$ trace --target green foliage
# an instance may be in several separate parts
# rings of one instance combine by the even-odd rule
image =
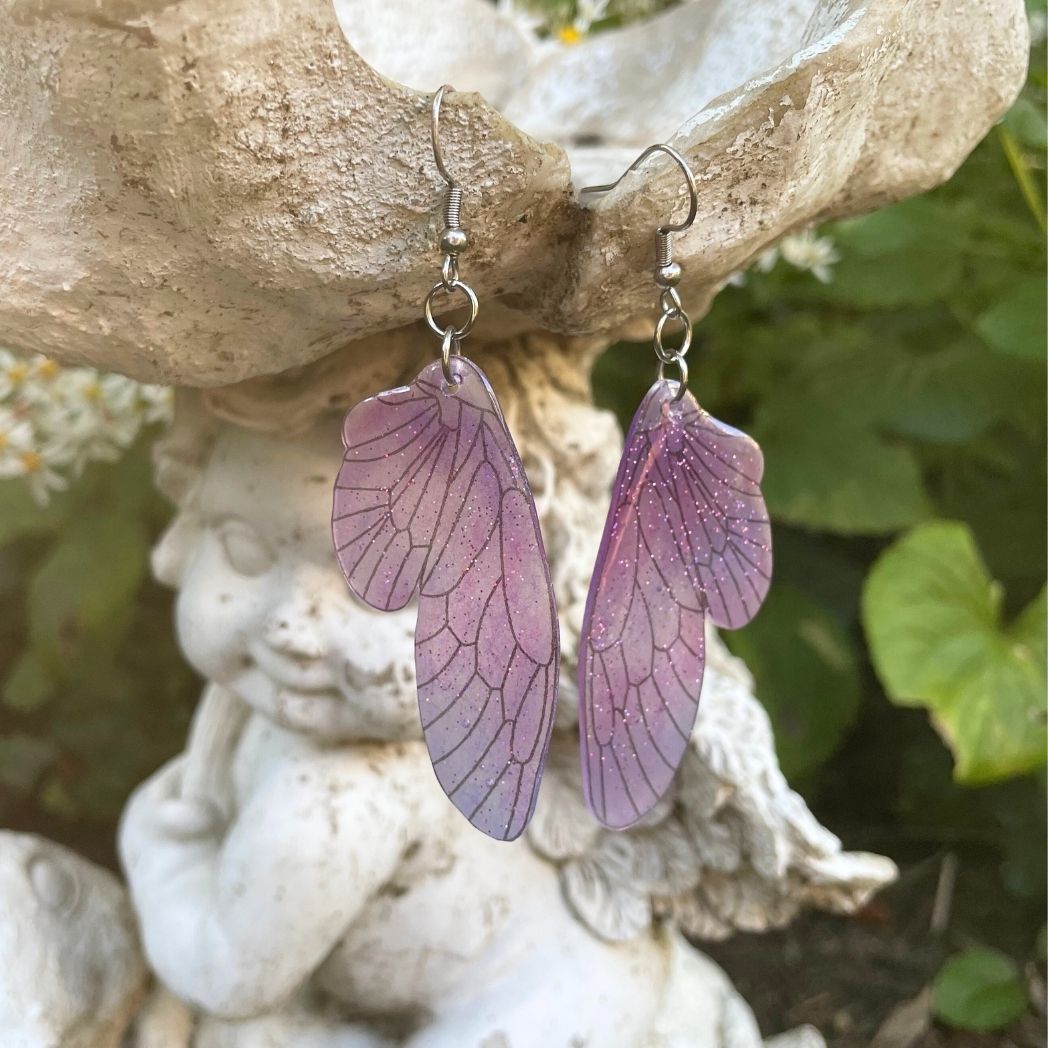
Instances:
[[[782,615],[773,601],[748,629],[725,639],[759,668],[787,767],[809,769],[827,756],[851,717],[854,691],[837,676],[841,664],[863,664],[858,634],[858,586],[848,594],[829,595],[827,579],[864,577],[884,541],[911,527],[921,534],[939,518],[965,524],[992,573],[1004,583],[1014,611],[1043,588],[1045,573],[1044,248],[1040,232],[997,139],[984,142],[952,183],[922,198],[827,228],[841,257],[828,284],[780,263],[770,272],[750,271],[743,286],[724,290],[699,330],[692,368],[694,389],[708,410],[755,435],[765,452],[765,492],[776,527],[776,575],[833,621],[848,658],[821,659],[821,688],[795,687],[789,696],[771,681],[789,681],[798,657],[765,622]],[[1021,772],[1043,761],[1043,726],[1030,703],[1043,647],[1028,645],[1029,661],[1017,661],[1018,636],[967,631],[966,643],[982,645],[959,656],[950,702],[885,677],[890,695],[934,706],[937,724],[963,756],[957,774],[968,783]],[[645,346],[614,348],[598,367],[597,391],[626,421],[647,380]],[[922,613],[898,611],[910,594],[902,571],[878,587],[866,624],[895,616],[909,625]],[[799,724],[830,733],[817,742],[798,736]],[[1036,611],[1014,628],[1033,638]],[[1025,683],[1024,699],[1012,695],[1011,672]],[[988,663],[986,652],[1006,649],[1008,658]],[[874,650],[883,674],[890,654]],[[826,719],[826,708],[837,703],[837,716]]]
[[[983,948],[972,948],[950,959],[942,968],[935,980],[933,990],[934,1010],[937,1018],[954,1027],[980,1032],[1001,1029],[1018,1019],[1026,1011],[1027,997],[1021,973],[1013,961],[997,951]]]
[[[1045,354],[1046,307],[1044,282],[1037,277],[1019,282],[1011,291],[981,314],[976,323],[976,330],[990,348],[1000,352],[1033,359],[1043,359]]]
[[[53,530],[59,517],[47,507],[40,506],[32,499],[28,486],[22,483],[0,483],[0,545],[5,545],[27,534]]]
[[[931,512],[916,459],[908,448],[887,442],[872,426],[830,404],[814,415],[810,396],[799,396],[791,402],[784,393],[770,398],[757,413],[752,433],[764,450],[766,468],[764,490],[769,509],[777,520],[800,526],[843,534],[885,534],[922,519]]]
[[[853,645],[833,615],[804,593],[785,584],[774,586],[752,628],[739,634],[733,648],[754,674],[759,694],[775,724],[778,752],[783,772],[791,779],[811,771],[831,755],[857,712],[860,699],[860,677]]]
[[[63,676],[63,668],[89,655],[99,645],[114,646],[124,637],[145,570],[148,545],[141,523],[136,519],[117,516],[99,511],[73,520],[61,534],[33,576],[28,595],[28,619],[30,647],[40,663],[57,676]]]
[[[697,329],[690,362],[693,390],[708,411],[757,437],[765,452],[765,491],[773,518],[776,578],[766,606],[751,625],[721,636],[752,668],[775,729],[783,766],[830,821],[879,827],[871,847],[961,846],[997,857],[1002,886],[1035,906],[1044,894],[1044,592],[1046,570],[1045,249],[1045,60],[1040,47],[1032,53],[1030,82],[1012,111],[947,184],[919,198],[822,228],[839,255],[827,283],[783,262],[749,270],[741,284],[724,288]],[[614,346],[597,365],[597,396],[627,423],[654,370],[649,345]]]
[[[199,685],[177,651],[172,631],[170,596],[148,580],[148,551],[171,511],[152,490],[148,443],[141,443],[116,464],[95,464],[74,486],[43,509],[31,501],[21,480],[0,481],[0,672],[0,814],[34,811],[79,824],[86,818],[112,821],[133,786],[182,744]]]
[[[864,592],[864,620],[873,660],[890,698],[901,705],[920,705],[930,708],[934,723],[955,754],[957,780],[968,783],[988,782],[1029,771],[1043,763],[1045,756],[1046,677],[1045,672],[1045,590],[1009,626],[1001,622],[1002,590],[988,576],[967,526],[937,521],[911,531],[882,554],[870,572]]]

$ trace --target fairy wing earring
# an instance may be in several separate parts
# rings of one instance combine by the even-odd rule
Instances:
[[[708,615],[716,625],[735,629],[753,618],[768,591],[771,573],[771,534],[760,486],[764,461],[754,440],[708,415],[688,390],[687,354],[693,329],[676,290],[681,268],[672,261],[672,234],[692,226],[698,207],[693,173],[677,151],[660,143],[640,154],[630,172],[654,152],[665,152],[683,169],[692,204],[685,221],[656,230],[656,282],[660,289],[661,312],[652,341],[659,361],[657,379],[642,401],[629,427],[588,595],[579,650],[579,708],[582,775],[587,804],[601,823],[618,830],[640,821],[668,790],[685,751],[695,721],[704,670],[704,623]],[[664,331],[669,323],[680,324],[684,338],[676,351],[663,346]],[[666,364],[678,367],[678,381],[663,377]],[[609,191],[615,184],[584,188],[582,194]]]
[[[441,341],[441,355],[408,385],[367,399],[348,412],[343,427],[345,455],[334,489],[332,531],[338,560],[350,588],[361,600],[380,610],[398,610],[418,595],[415,655],[422,726],[437,778],[452,802],[479,830],[499,840],[512,840],[521,834],[533,811],[553,725],[559,666],[559,629],[552,585],[534,502],[522,464],[485,373],[459,351],[478,314],[477,294],[459,278],[458,259],[469,239],[459,224],[462,192],[444,167],[439,141],[440,106],[446,86],[435,94],[432,110],[432,141],[437,168],[447,184],[442,277],[425,298],[425,320]],[[458,293],[466,297],[471,313],[461,327],[441,327],[433,316],[434,301]]]

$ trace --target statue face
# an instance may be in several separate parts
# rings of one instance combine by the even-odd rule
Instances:
[[[369,738],[388,740],[419,736],[413,653],[415,607],[389,614],[364,607],[350,592],[337,566],[330,533],[332,487],[342,451],[337,428],[331,427],[304,439],[280,440],[228,428],[218,440],[205,471],[196,506],[171,530],[188,529],[180,559],[177,613],[179,639],[188,658],[200,673],[230,689],[258,712],[289,729],[327,741]]]

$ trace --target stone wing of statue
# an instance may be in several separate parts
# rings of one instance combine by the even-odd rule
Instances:
[[[557,731],[547,770],[545,788],[527,837],[537,851],[559,867],[564,896],[579,918],[601,937],[612,941],[633,938],[660,918],[674,920],[687,935],[702,939],[721,939],[737,931],[756,931],[782,926],[805,906],[840,912],[853,911],[896,875],[893,863],[877,855],[843,852],[838,838],[822,827],[779,770],[769,718],[753,693],[752,679],[741,662],[729,656],[711,629],[707,637],[708,663],[698,715],[674,785],[647,818],[626,831],[607,830],[596,823],[582,799],[574,739],[565,731]]]

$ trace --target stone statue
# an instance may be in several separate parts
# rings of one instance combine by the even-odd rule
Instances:
[[[137,938],[134,915],[123,887],[114,876],[60,846],[37,837],[0,831],[0,1039],[6,1048],[118,1048],[132,1016],[146,995],[148,972]]]
[[[439,1046],[588,1044],[632,1046],[761,1044],[751,1015],[716,968],[687,945],[680,931],[708,938],[779,925],[804,904],[851,911],[894,874],[887,859],[841,852],[838,840],[819,826],[777,769],[770,727],[744,667],[710,635],[711,656],[698,723],[676,790],[644,825],[625,834],[602,830],[582,804],[578,775],[572,660],[600,521],[589,509],[614,473],[618,439],[613,417],[592,407],[571,344],[533,337],[490,350],[483,363],[503,391],[507,420],[528,457],[562,611],[565,659],[557,736],[534,821],[522,842],[497,844],[475,831],[450,805],[436,782],[420,732],[413,669],[413,610],[379,615],[351,597],[332,555],[329,525],[331,486],[341,455],[337,419],[325,418],[296,440],[197,421],[170,439],[181,491],[178,515],[156,553],[157,572],[178,588],[178,637],[190,661],[209,681],[187,751],[138,790],[123,820],[121,847],[148,958],[165,985],[204,1012],[201,1036],[208,1045],[278,1044]],[[183,452],[195,443],[200,457],[197,475]]]

